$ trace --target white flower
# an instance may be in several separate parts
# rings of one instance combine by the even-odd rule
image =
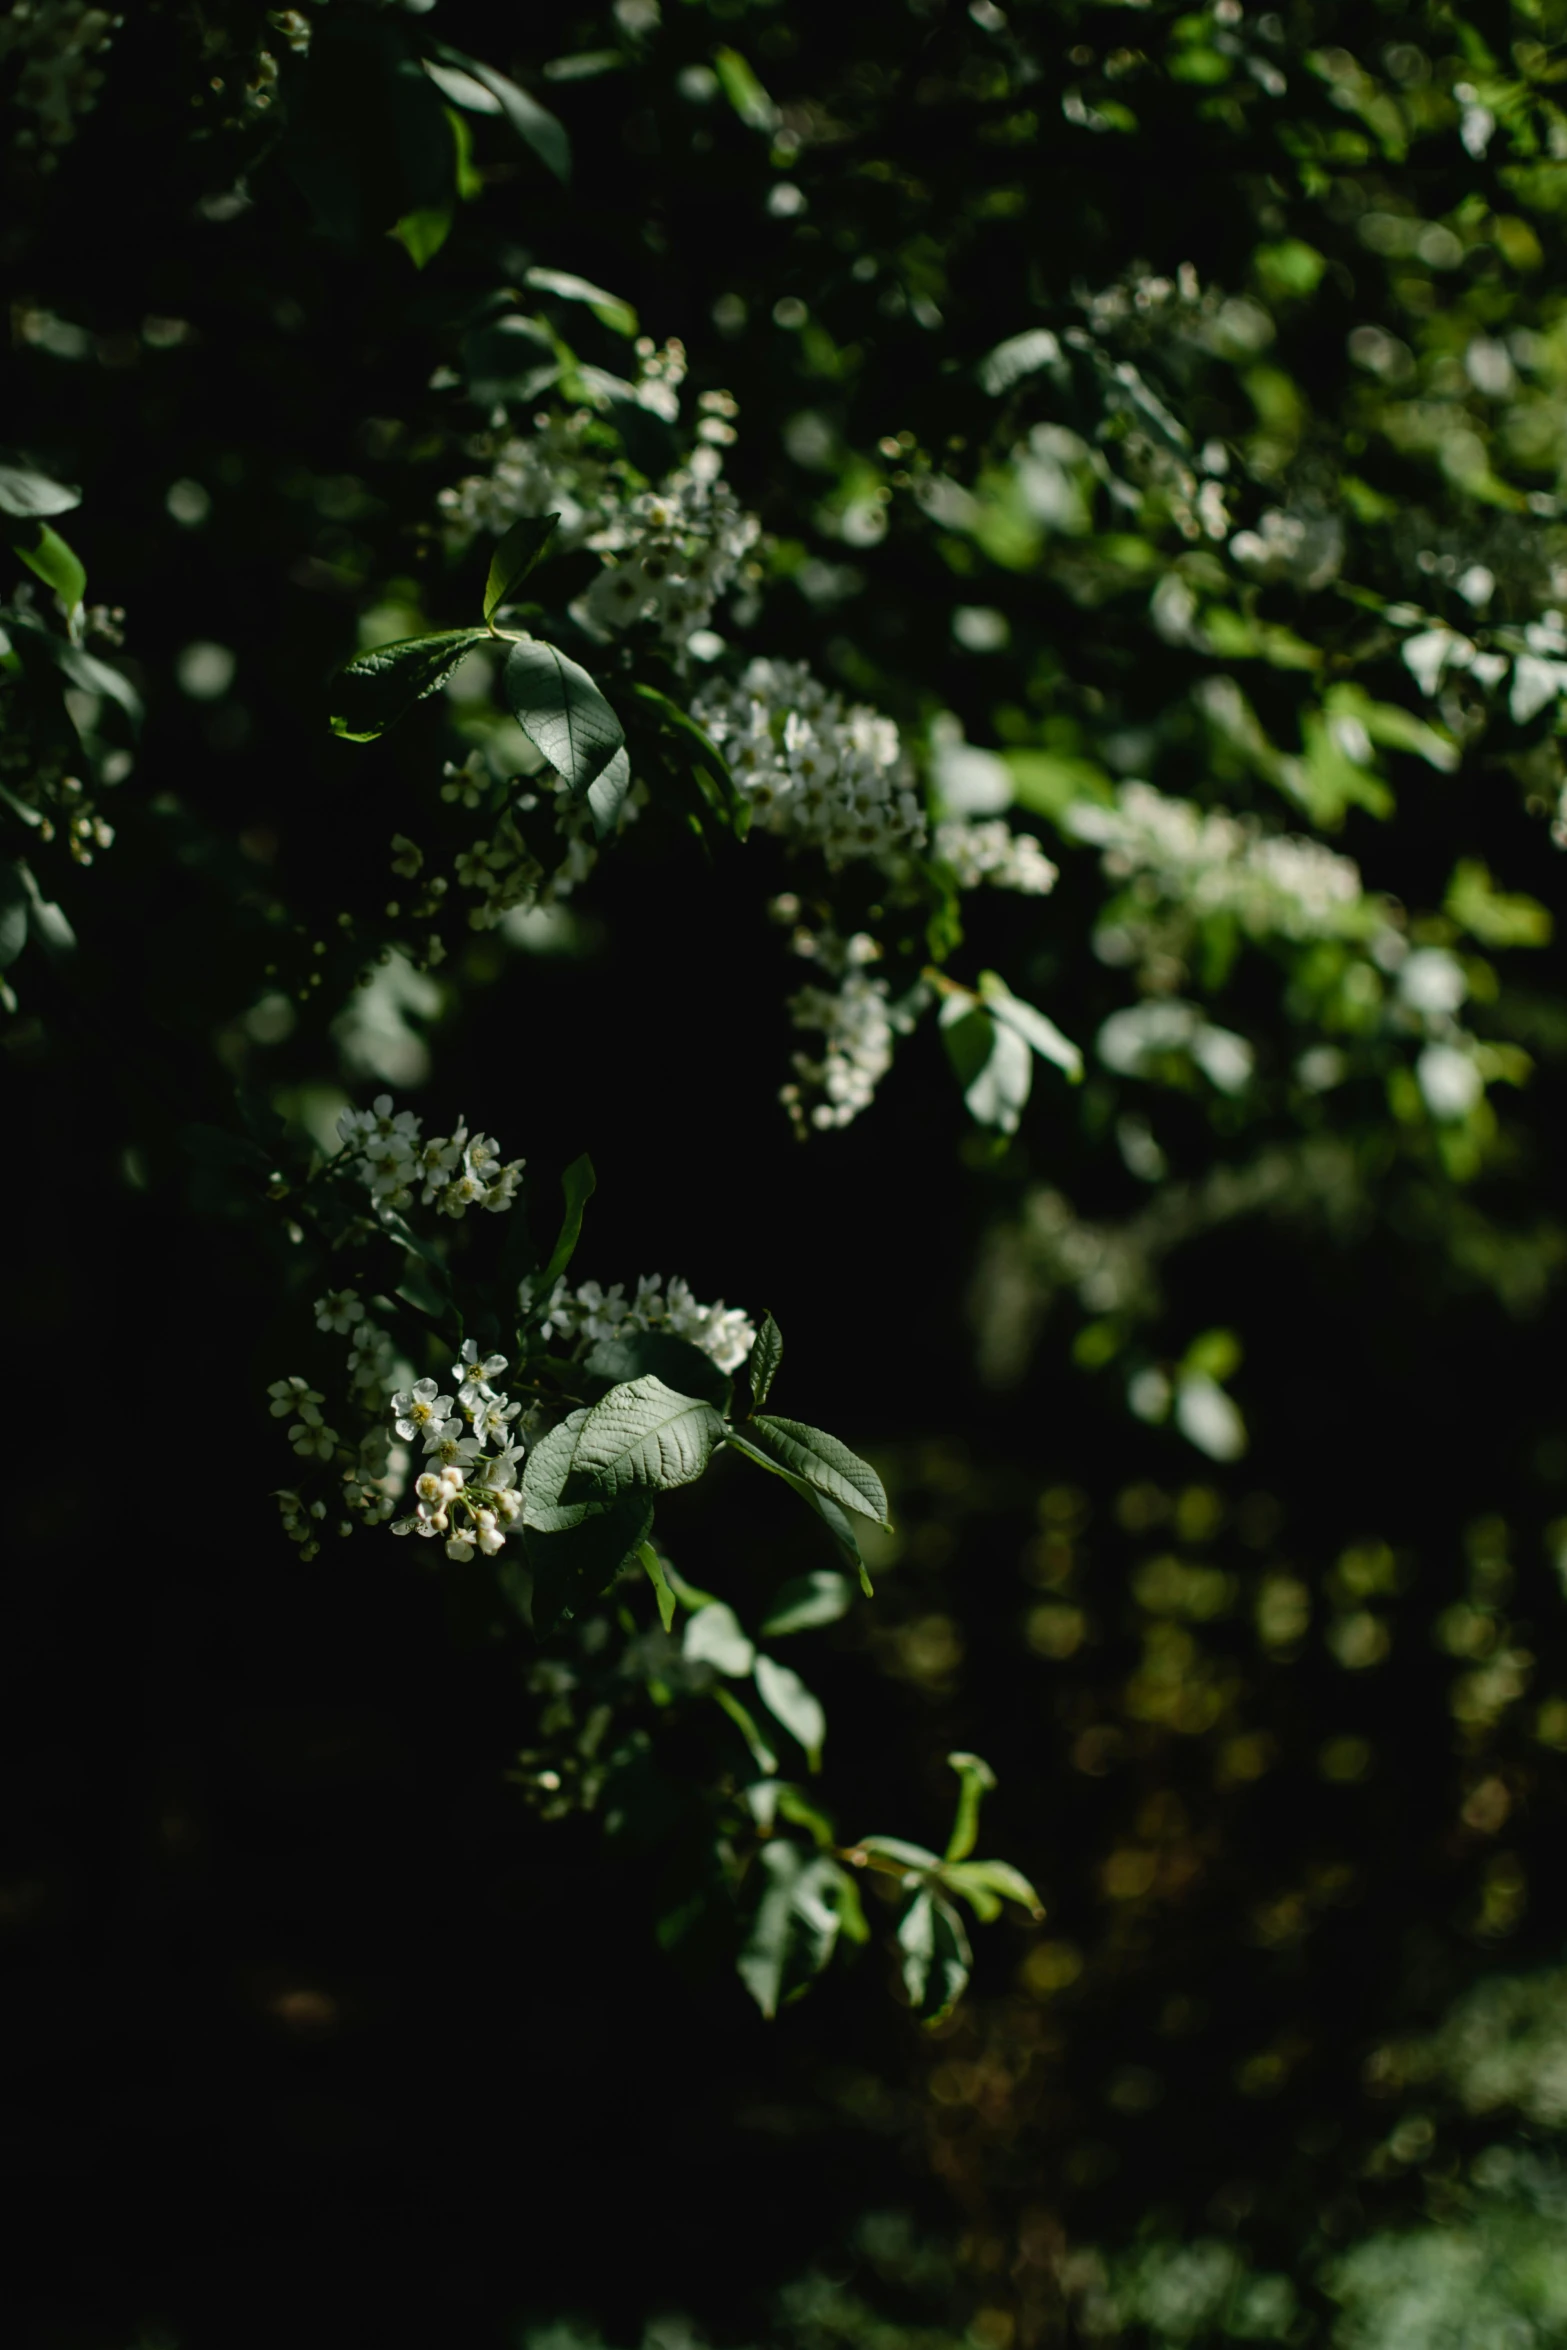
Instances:
[[[476,1343],[469,1339],[464,1341],[459,1360],[453,1367],[451,1374],[453,1380],[472,1388],[477,1394],[487,1397],[493,1392],[492,1382],[509,1367],[507,1358],[495,1353],[480,1360]]]
[[[474,1547],[471,1541],[460,1535],[450,1536],[445,1545],[447,1557],[457,1563],[466,1563],[474,1557]]]
[[[492,1395],[481,1401],[474,1423],[476,1434],[484,1441],[505,1441],[509,1433],[509,1424],[520,1415],[522,1407],[520,1402],[508,1400],[505,1395]]]
[[[322,1424],[319,1413],[312,1407],[306,1407],[311,1416],[290,1427],[288,1434],[294,1450],[300,1457],[328,1460],[332,1458],[338,1440],[336,1431]]]
[[[432,1136],[423,1143],[415,1157],[414,1166],[417,1173],[423,1179],[422,1204],[429,1205],[461,1159],[463,1135],[460,1129],[458,1135],[453,1137]]]
[[[354,1324],[364,1319],[365,1309],[354,1288],[346,1288],[340,1291],[329,1291],[314,1303],[317,1326],[321,1330],[345,1335]]]
[[[401,1391],[392,1397],[391,1408],[397,1435],[406,1441],[428,1436],[430,1429],[442,1427],[451,1415],[453,1399],[439,1392],[434,1380],[422,1379],[410,1390]]]
[[[515,1484],[517,1465],[522,1459],[526,1448],[521,1440],[514,1438],[507,1431],[498,1452],[479,1462],[475,1485],[498,1495]]]
[[[454,1417],[426,1431],[424,1440],[426,1457],[437,1457],[449,1467],[475,1460],[482,1449],[477,1439],[467,1434],[462,1419]]]

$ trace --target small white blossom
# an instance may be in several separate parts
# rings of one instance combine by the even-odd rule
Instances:
[[[343,1335],[364,1318],[366,1309],[353,1288],[330,1291],[314,1302],[317,1329]]]
[[[427,1437],[430,1430],[442,1426],[451,1415],[453,1400],[451,1396],[441,1394],[433,1380],[423,1379],[412,1388],[395,1394],[390,1401],[397,1435],[406,1441]]]

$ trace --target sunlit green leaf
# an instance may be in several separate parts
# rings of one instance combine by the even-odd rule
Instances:
[[[766,1454],[831,1501],[882,1526],[889,1524],[887,1497],[876,1472],[837,1438],[810,1425],[771,1415],[756,1415],[747,1425],[747,1436]]]
[[[525,733],[580,799],[609,765],[624,741],[622,725],[588,672],[553,646],[532,638],[512,645],[505,664],[503,680],[506,703]]]
[[[590,1410],[577,1438],[573,1469],[613,1493],[636,1485],[666,1490],[696,1481],[723,1435],[723,1421],[708,1401],[676,1393],[651,1374],[616,1387]]]
[[[489,641],[485,629],[464,628],[398,641],[357,655],[341,668],[331,686],[330,716],[333,732],[350,741],[371,741],[381,735],[416,703],[439,689],[476,645]]]
[[[797,1674],[762,1653],[755,1657],[754,1677],[757,1690],[769,1712],[793,1735],[804,1749],[811,1771],[819,1769],[827,1729],[825,1710]]]

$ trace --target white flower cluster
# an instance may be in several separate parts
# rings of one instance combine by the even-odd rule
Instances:
[[[399,1211],[411,1205],[417,1187],[422,1205],[436,1205],[442,1213],[459,1220],[471,1206],[498,1213],[509,1208],[518,1194],[524,1160],[502,1163],[498,1143],[479,1132],[471,1135],[461,1119],[452,1135],[421,1138],[421,1121],[412,1111],[393,1112],[390,1093],[377,1096],[370,1111],[344,1110],[337,1123],[344,1146],[356,1155],[359,1172],[378,1207]]]
[[[846,1126],[870,1104],[877,1086],[891,1066],[897,1035],[910,1031],[927,996],[922,984],[894,1004],[886,981],[870,975],[867,968],[883,952],[876,940],[864,932],[843,938],[829,928],[814,932],[802,926],[793,932],[793,952],[818,964],[837,985],[806,987],[790,999],[788,1007],[794,1028],[821,1032],[824,1043],[818,1056],[798,1051],[791,1058],[798,1082],[786,1085],[779,1093],[797,1134]],[[796,902],[783,899],[774,911],[788,913]]]
[[[590,405],[566,415],[537,414],[532,435],[480,439],[469,446],[487,468],[439,494],[446,519],[461,532],[502,532],[520,517],[558,514],[554,545],[562,551],[585,545],[604,557],[606,568],[574,608],[574,616],[599,636],[646,618],[657,621],[664,642],[682,665],[711,618],[715,600],[732,586],[760,536],[760,522],[742,507],[722,475],[721,445],[733,441],[736,403],[725,391],[701,394],[695,447],[688,461],[653,488],[641,490]],[[580,371],[596,405],[629,399],[672,425],[677,419],[686,354],[677,340],[657,351],[649,338],[639,339],[637,381],[628,384],[590,369]]]
[[[74,139],[81,118],[93,109],[106,76],[98,60],[124,19],[112,10],[87,5],[85,0],[14,0],[8,16],[0,22],[0,63],[9,66],[18,56],[22,61],[13,92],[16,105],[33,120],[14,135],[18,149],[41,151],[46,168],[54,159],[50,151]]]
[[[893,720],[865,705],[849,705],[814,678],[805,664],[758,658],[751,661],[737,685],[715,680],[696,695],[691,713],[723,751],[735,780],[764,829],[819,849],[832,870],[851,859],[918,849],[925,840],[924,811]]]
[[[607,1291],[591,1280],[570,1291],[564,1277],[558,1280],[550,1296],[541,1328],[544,1336],[593,1343],[606,1338],[656,1330],[685,1340],[706,1352],[723,1372],[734,1373],[748,1356],[756,1336],[755,1327],[742,1310],[698,1303],[685,1280],[673,1276],[666,1285],[658,1274],[639,1278],[634,1296],[628,1299],[620,1283]],[[526,1312],[529,1301],[529,1285],[524,1283],[520,1302]]]
[[[1167,901],[1184,923],[1227,914],[1253,939],[1275,935],[1299,942],[1325,937],[1373,938],[1388,927],[1377,901],[1366,896],[1356,863],[1307,836],[1265,834],[1257,823],[1164,795],[1142,781],[1121,784],[1113,806],[1079,799],[1068,810],[1064,826],[1075,838],[1101,847],[1106,875],[1134,883],[1136,894]],[[1095,941],[1105,961],[1129,963],[1145,952],[1153,925],[1120,908]]]
[[[678,387],[686,371],[683,347],[675,340],[658,352],[647,337],[637,344],[638,374],[633,384],[591,370],[583,371],[590,400],[573,410],[535,413],[532,434],[487,433],[470,440],[467,451],[483,468],[440,492],[437,501],[450,526],[466,537],[482,531],[499,536],[516,520],[555,512],[558,518],[552,545],[561,552],[576,548],[613,523],[629,498],[628,468],[598,413],[613,396],[626,397],[670,423],[679,415]],[[556,371],[545,369],[546,383]]]
[[[606,568],[573,608],[574,615],[600,636],[646,618],[657,622],[663,642],[682,663],[701,632],[707,632],[716,600],[733,585],[761,532],[757,518],[744,510],[723,477],[719,450],[706,442],[657,488],[639,495],[590,537],[588,544],[606,557]],[[704,404],[721,401],[734,410],[726,394],[703,394]]]
[[[393,1432],[404,1444],[422,1443],[424,1465],[414,1482],[415,1512],[393,1523],[392,1533],[445,1539],[446,1556],[460,1562],[498,1553],[522,1509],[516,1470],[526,1448],[512,1425],[523,1409],[492,1384],[508,1365],[498,1353],[480,1359],[475,1342],[467,1340],[451,1374],[456,1394],[445,1394],[428,1377],[393,1395],[390,1408]]]
[[[936,827],[934,845],[937,858],[951,869],[959,890],[971,890],[983,884],[1033,895],[1049,894],[1059,877],[1059,870],[1032,834],[1014,832],[1003,818],[975,821],[957,817],[942,820]]]

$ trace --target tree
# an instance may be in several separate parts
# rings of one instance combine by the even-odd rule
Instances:
[[[126,1432],[99,1481],[169,1561],[255,1553],[257,1586],[352,1624],[443,1609],[502,1685],[514,1849],[576,1881],[698,2028],[742,2034],[721,1967],[802,2047],[873,2045],[867,1972],[948,2037],[885,2060],[969,2209],[976,2325],[1176,2325],[1165,2268],[1114,2266],[1150,2213],[1252,2240],[1210,2260],[1190,2328],[1292,2326],[1347,2133],[1363,2047],[1460,1996],[1498,1938],[1553,1931],[1521,1807],[1549,1816],[1567,1716],[1552,1679],[1548,1526],[1563,1475],[1551,1342],[1564,1235],[1544,1178],[1561,1031],[1550,906],[1563,823],[1558,307],[1542,261],[1563,188],[1550,23],[1381,11],[1374,50],[1328,16],[874,7],[838,24],[752,7],[620,5],[496,61],[481,12],[338,0],[309,10],[15,8],[1,27],[12,103],[16,388],[0,497],[19,585],[4,613],[8,1041],[64,1235],[25,1280],[34,1329],[93,1329]],[[1372,1949],[1359,1998],[1274,1980],[1275,1953]],[[37,1536],[97,1558],[106,1514],[50,1482]],[[1233,2082],[1198,2141],[1168,2095],[1183,2048]],[[1027,1937],[961,2010],[973,1956],[957,1904]],[[872,1958],[809,2024],[799,1994],[859,1951]],[[1170,2020],[1127,2053],[1129,1980]],[[1238,2125],[1263,2186],[1227,2204]],[[452,1676],[419,1629],[375,1638]],[[1087,2015],[1079,2058],[1050,2020],[1064,1998]],[[256,1513],[277,1481],[292,1564]],[[982,2282],[1025,2250],[1010,2299]]]

